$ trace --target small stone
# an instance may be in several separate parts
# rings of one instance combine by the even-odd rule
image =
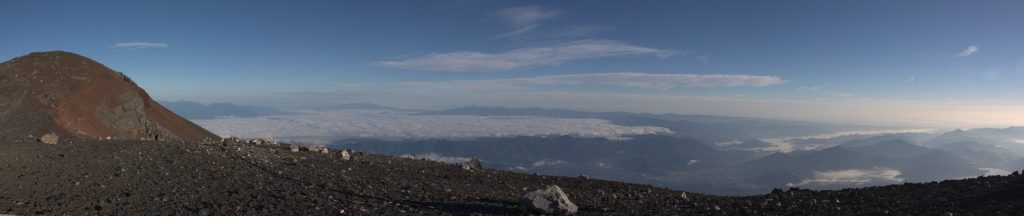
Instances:
[[[300,147],[297,145],[292,144],[291,146],[290,144],[290,151],[293,152],[298,152],[300,151]]]
[[[59,140],[59,136],[56,134],[52,132],[50,133],[44,134],[44,135],[40,137],[39,141],[46,144],[55,145]]]

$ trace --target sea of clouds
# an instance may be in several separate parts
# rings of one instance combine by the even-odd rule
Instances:
[[[532,136],[567,135],[583,137],[602,137],[612,139],[623,139],[631,135],[658,134],[673,133],[668,129],[659,127],[641,126],[623,126],[613,124],[606,120],[596,119],[572,119],[526,116],[505,116],[489,117],[462,115],[417,115],[399,112],[391,112],[359,110],[347,111],[315,112],[297,115],[250,117],[226,117],[193,121],[201,126],[219,135],[246,138],[273,137],[281,141],[303,142],[326,144],[332,141],[349,138],[414,139],[437,138],[466,138]]]

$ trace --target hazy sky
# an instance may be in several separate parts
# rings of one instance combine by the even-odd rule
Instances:
[[[425,108],[484,105],[733,115],[838,122],[953,127],[1024,125],[1024,1],[661,1],[421,1],[4,1],[0,11],[0,58],[8,59],[34,51],[65,50],[85,55],[131,76],[159,100],[224,101],[298,108],[352,102],[371,102],[394,106]]]

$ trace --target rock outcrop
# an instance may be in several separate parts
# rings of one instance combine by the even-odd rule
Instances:
[[[528,193],[520,198],[520,203],[526,211],[536,214],[555,215],[565,215],[574,214],[578,211],[578,207],[570,201],[568,195],[558,186],[551,185],[546,188]]]
[[[217,136],[168,110],[150,98],[148,94],[124,74],[114,71],[95,61],[73,53],[60,51],[32,53],[0,64],[0,108],[0,136],[21,136],[54,132],[61,137],[95,139],[104,139],[108,137],[121,140],[169,140],[198,141]]]

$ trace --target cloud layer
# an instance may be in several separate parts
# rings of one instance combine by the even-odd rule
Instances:
[[[385,67],[416,70],[441,71],[504,71],[528,67],[558,65],[569,61],[618,56],[641,55],[652,55],[660,57],[669,57],[677,52],[633,45],[611,40],[582,40],[549,46],[523,48],[497,53],[486,53],[466,51],[447,53],[435,53],[398,61],[383,61],[375,62],[374,65]]]
[[[115,49],[116,48],[124,48],[133,50],[135,49],[156,48],[165,48],[169,46],[165,43],[160,43],[138,42],[125,42],[123,43],[118,43],[114,44]]]
[[[650,89],[670,89],[680,87],[762,87],[786,82],[779,77],[769,76],[744,75],[704,74],[662,74],[640,73],[592,73],[586,74],[551,75],[525,78],[484,80],[469,80],[426,82],[410,82],[402,84],[424,87],[440,88],[499,89],[522,89],[537,86],[582,85],[590,85]]]
[[[791,187],[795,186],[816,185],[854,185],[877,184],[890,184],[902,182],[905,180],[899,177],[901,173],[899,170],[887,168],[875,168],[873,169],[855,169],[815,172],[815,173],[813,178],[804,180],[799,183],[793,184],[791,183],[787,185]]]
[[[323,144],[336,140],[347,138],[412,138],[416,139],[435,138],[462,138],[564,135],[587,137],[600,137],[612,139],[622,139],[629,135],[660,134],[673,133],[668,129],[659,127],[641,126],[625,126],[615,125],[606,120],[594,119],[567,119],[524,116],[518,117],[486,117],[459,115],[414,115],[402,113],[371,111],[333,111],[293,115],[238,118],[240,117],[227,117],[214,119],[196,120],[194,122],[216,134],[246,138],[273,137],[281,141]]]
[[[434,161],[451,164],[457,164],[464,163],[468,162],[472,160],[472,158],[465,157],[445,156],[435,153],[427,153],[423,154],[419,154],[415,155],[408,154],[404,154],[398,157],[417,159],[424,159]]]

